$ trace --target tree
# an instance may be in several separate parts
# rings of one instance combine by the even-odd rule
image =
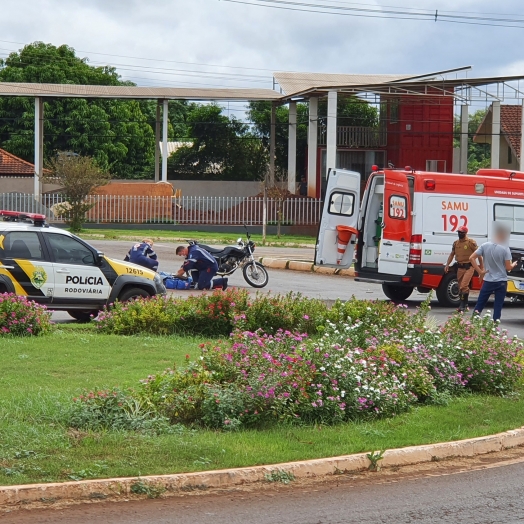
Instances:
[[[154,159],[154,132],[139,102],[126,100],[61,98],[46,98],[44,105],[44,158],[51,159],[59,151],[72,150],[81,155],[93,157],[101,168],[110,171],[116,178],[142,178],[150,172]],[[64,45],[58,47],[38,41],[0,60],[0,82],[29,82],[102,85],[118,86],[134,84],[121,81],[116,69],[110,66],[96,67],[89,66],[87,58],[77,58],[74,49]],[[0,97],[0,144],[8,151],[32,163],[34,152],[34,99],[22,97]]]
[[[65,198],[64,204],[59,204],[57,208],[58,214],[65,217],[71,231],[76,232],[81,230],[86,214],[94,205],[86,202],[87,197],[92,194],[95,188],[108,184],[111,178],[107,171],[99,167],[94,159],[69,153],[60,153],[48,163],[49,172],[43,174],[41,178],[43,182],[57,184],[62,187],[62,193]]]
[[[249,132],[248,126],[235,118],[224,115],[221,107],[213,105],[194,105],[187,116],[188,134],[192,145],[180,148],[171,155],[168,161],[168,177],[176,179],[244,180],[254,180],[259,179],[259,174],[267,162],[267,155],[258,138]]]
[[[476,134],[487,113],[488,109],[480,109],[469,115],[468,128],[468,164],[467,173],[474,173],[482,168],[489,168],[491,164],[491,147],[489,143],[477,143],[472,140]],[[455,134],[454,147],[460,147],[460,134],[461,132],[460,121],[457,117],[455,120]]]

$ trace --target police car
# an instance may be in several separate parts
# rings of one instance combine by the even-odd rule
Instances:
[[[97,315],[100,309],[116,300],[121,301],[167,293],[162,280],[157,273],[131,263],[110,259],[81,239],[64,230],[48,226],[45,221],[45,215],[7,211],[0,211],[0,293],[8,292],[27,297],[54,310],[65,310],[74,318],[80,321],[88,321],[92,315]]]

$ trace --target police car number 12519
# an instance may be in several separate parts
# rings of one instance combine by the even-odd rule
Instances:
[[[138,269],[134,268],[126,267],[126,270],[128,274],[138,275],[142,275],[144,274],[143,270]]]

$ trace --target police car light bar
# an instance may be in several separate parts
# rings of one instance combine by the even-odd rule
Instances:
[[[30,213],[20,212],[14,211],[0,210],[0,216],[4,217],[4,221],[32,221],[35,226],[43,226],[46,220],[46,216],[42,214]]]

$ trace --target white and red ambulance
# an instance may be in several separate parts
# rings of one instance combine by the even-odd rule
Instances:
[[[374,170],[369,177],[363,195],[360,195],[361,177],[360,173],[343,170],[331,170],[328,179],[325,200],[316,248],[315,264],[343,269],[350,267],[355,259],[355,280],[382,284],[385,295],[396,302],[406,300],[416,287],[422,293],[434,289],[440,303],[445,306],[456,306],[460,300],[455,272],[444,274],[444,267],[460,226],[468,226],[469,234],[479,245],[491,238],[492,225],[495,220],[507,224],[511,229],[510,246],[515,259],[521,259],[524,254],[524,173],[504,170],[482,169],[475,175],[451,174],[414,171],[409,168]],[[524,279],[519,279],[517,270],[509,283],[508,292],[515,295],[524,294]],[[480,280],[475,276],[472,281],[472,289],[480,289]]]

